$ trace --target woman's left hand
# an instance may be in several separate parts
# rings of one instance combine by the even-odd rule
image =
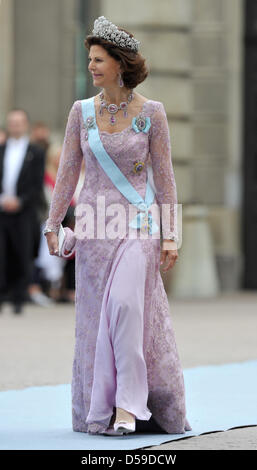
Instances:
[[[171,240],[163,240],[162,247],[160,262],[161,265],[165,263],[166,260],[168,264],[166,266],[162,271],[166,272],[173,267],[178,257],[177,246],[176,242],[175,242]]]

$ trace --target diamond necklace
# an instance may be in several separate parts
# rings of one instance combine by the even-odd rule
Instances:
[[[115,114],[117,113],[120,108],[124,111],[124,117],[128,117],[127,109],[128,105],[132,100],[135,96],[132,91],[130,93],[128,97],[127,102],[125,101],[121,102],[119,106],[113,103],[114,104],[108,104],[106,100],[104,98],[104,92],[102,91],[99,96],[100,96],[100,108],[99,115],[103,116],[103,109],[106,108],[107,110],[111,115],[110,120],[110,124],[113,125],[116,123],[116,119],[114,115]]]

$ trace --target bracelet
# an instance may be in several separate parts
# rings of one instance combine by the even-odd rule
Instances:
[[[162,240],[169,241],[179,242],[178,241],[178,237],[174,236],[176,235],[170,235],[172,236],[168,236],[166,239],[166,237],[162,237]]]
[[[55,233],[58,235],[58,231],[54,229],[46,228],[43,230],[43,235],[46,235],[46,233],[54,232]]]

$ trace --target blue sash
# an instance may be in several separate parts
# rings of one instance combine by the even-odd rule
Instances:
[[[153,219],[152,214],[148,212],[149,208],[153,203],[155,194],[150,184],[148,173],[145,201],[131,184],[105,150],[100,138],[98,127],[96,123],[94,101],[94,97],[92,97],[87,99],[81,100],[83,119],[88,130],[88,141],[91,149],[101,166],[118,190],[125,196],[128,201],[138,208],[140,212],[128,225],[133,228],[138,228],[142,227],[147,230],[151,235],[160,229]]]

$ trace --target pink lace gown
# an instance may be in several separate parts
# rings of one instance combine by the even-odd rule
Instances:
[[[72,425],[74,431],[97,433],[102,433],[108,426],[116,406],[122,408],[136,415],[137,431],[140,423],[149,431],[153,422],[166,433],[184,433],[191,428],[186,418],[185,393],[183,373],[176,345],[169,304],[160,273],[160,239],[149,235],[147,239],[128,237],[128,210],[129,202],[114,185],[104,171],[89,147],[86,128],[83,121],[81,104],[79,100],[74,102],[69,114],[58,172],[46,226],[57,229],[64,218],[78,182],[82,160],[85,159],[85,179],[77,203],[80,208],[77,214],[74,233],[67,229],[66,249],[75,249],[76,284],[75,307],[76,311],[75,346],[72,374]],[[131,124],[120,132],[109,133],[105,131],[98,131],[104,148],[139,194],[144,198],[147,178],[147,165],[151,163],[156,192],[155,201],[159,205],[163,203],[172,204],[177,202],[176,187],[171,159],[170,137],[166,113],[162,102],[148,100],[143,104],[142,115],[150,117],[152,127],[146,132],[136,132]],[[97,199],[104,196],[106,210],[110,204],[120,203],[125,209],[127,218],[126,235],[122,238],[107,237],[97,238]],[[76,226],[83,216],[83,204],[89,204],[94,210],[95,238],[83,238],[76,235]],[[145,163],[142,172],[134,173],[134,162],[139,160]],[[103,218],[106,227],[115,218],[110,213]],[[170,231],[174,230],[174,214],[171,208],[171,224]]]

